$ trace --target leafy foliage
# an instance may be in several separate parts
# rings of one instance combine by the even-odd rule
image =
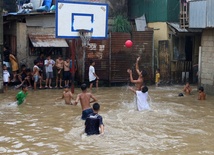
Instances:
[[[114,20],[113,31],[114,32],[130,32],[131,31],[131,27],[129,22],[127,18],[121,15],[116,15],[118,16],[115,16],[113,20]]]

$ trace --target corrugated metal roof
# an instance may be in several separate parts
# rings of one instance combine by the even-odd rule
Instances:
[[[205,28],[207,23],[206,24],[207,10],[207,2],[206,0],[203,0],[199,1],[190,1],[189,4],[189,28]]]
[[[207,27],[214,27],[214,17],[213,19],[214,15],[214,0],[207,0]]]
[[[54,38],[56,37],[53,35],[37,35],[29,34],[29,37],[34,47],[68,47],[68,45],[65,39]]]
[[[179,23],[175,23],[167,22],[167,24],[174,28],[176,31],[181,32],[188,32],[188,30],[186,29],[180,28],[180,27]]]

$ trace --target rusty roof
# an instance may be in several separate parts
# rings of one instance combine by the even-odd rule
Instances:
[[[68,47],[68,45],[65,39],[55,38],[55,36],[53,35],[43,35],[33,34],[29,34],[29,37],[33,46],[36,47]]]

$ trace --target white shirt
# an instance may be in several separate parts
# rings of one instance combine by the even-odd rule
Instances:
[[[90,64],[89,71],[89,82],[95,80],[96,78],[95,74],[94,76],[95,70],[95,68],[91,65]]]
[[[55,63],[55,61],[51,59],[49,60],[45,60],[45,65],[46,72],[53,72],[53,66]],[[47,67],[46,64],[47,65],[50,60],[50,63]]]
[[[3,73],[3,82],[9,82],[9,79],[10,75],[8,71],[6,70],[4,70]]]
[[[139,111],[146,110],[150,110],[150,107],[147,100],[148,98],[148,92],[144,93],[141,91],[136,91],[137,101],[137,107]]]

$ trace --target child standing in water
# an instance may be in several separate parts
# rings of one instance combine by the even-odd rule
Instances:
[[[132,70],[130,69],[127,70],[128,74],[129,72],[130,77],[130,81],[135,84],[136,88],[136,90],[141,90],[142,85],[143,87],[144,77],[146,76],[146,72],[144,71],[140,71],[139,68],[139,62],[140,58],[139,56],[136,60],[136,66],[135,66],[137,74],[138,74],[138,79],[136,80],[134,80],[132,74]]]
[[[160,80],[160,70],[158,68],[156,71],[156,76],[155,81],[157,88],[159,86]]]
[[[129,88],[130,90],[136,94],[137,100],[137,107],[139,111],[146,110],[150,110],[150,108],[147,100],[148,98],[148,87],[146,86],[142,86],[141,89],[141,91],[136,90],[130,87]]]
[[[8,88],[8,84],[10,81],[10,75],[7,69],[7,67],[4,63],[3,68],[3,82],[4,88],[4,92],[7,92]]]
[[[69,90],[69,86],[65,86],[64,89],[62,96],[62,97],[56,99],[56,100],[60,99],[64,99],[65,100],[65,104],[70,105],[72,105],[71,99],[74,99],[73,96],[72,92]]]
[[[25,100],[28,94],[27,90],[28,92],[28,89],[26,85],[22,85],[22,91],[19,92],[16,96],[16,100],[18,105],[21,105]]]
[[[186,82],[186,85],[184,87],[183,91],[184,91],[186,95],[190,95],[190,94],[192,90],[192,88],[190,86],[189,82]]]
[[[86,117],[85,126],[85,132],[87,135],[91,135],[104,134],[104,128],[102,116],[101,117],[98,113],[100,109],[100,105],[98,103],[94,103],[93,106],[93,113],[89,114],[87,118]]]
[[[96,88],[98,88],[98,86],[99,78],[95,72],[95,67],[94,69],[95,63],[95,61],[91,60],[90,60],[89,75],[90,90],[92,90],[92,89],[94,82],[96,84]]]
[[[200,86],[198,90],[199,90],[198,96],[198,100],[206,100],[206,94],[204,93],[204,89],[201,85],[201,88]]]
[[[75,102],[74,105],[77,105],[78,101],[79,103],[79,100],[82,108],[82,120],[86,120],[86,118],[87,118],[89,114],[93,113],[93,111],[90,105],[90,103],[96,102],[97,100],[92,94],[87,92],[87,86],[86,84],[82,84],[81,87],[82,93],[78,94]],[[91,99],[93,100],[90,100]]]

